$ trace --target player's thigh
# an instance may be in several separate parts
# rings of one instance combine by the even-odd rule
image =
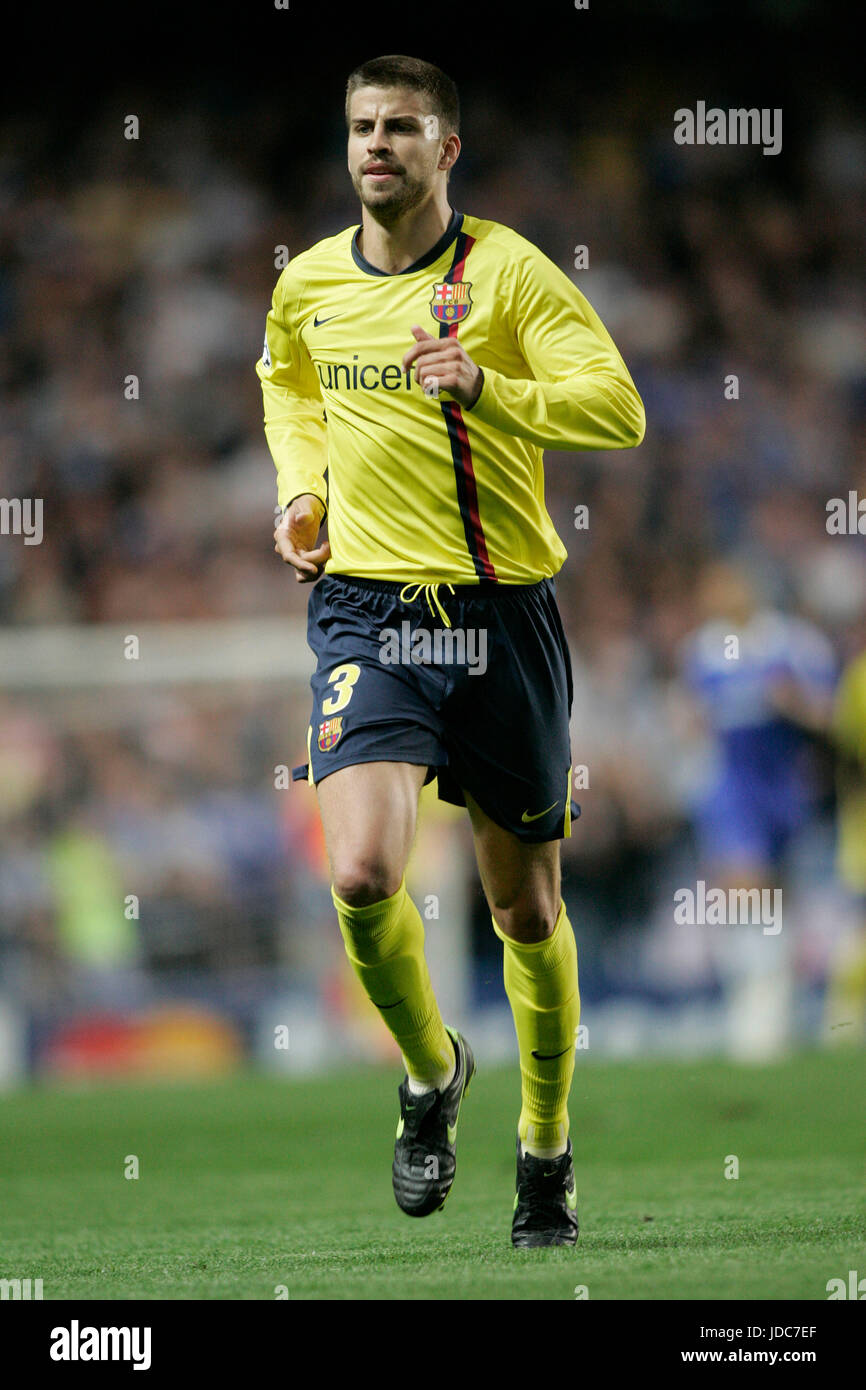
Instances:
[[[465,797],[470,816],[480,877],[490,910],[504,934],[520,942],[532,942],[546,939],[553,930],[561,903],[560,845],[558,840],[535,843],[526,843],[491,819],[467,792]]]
[[[398,890],[405,870],[416,831],[419,794],[427,773],[426,765],[383,761],[355,764],[341,768],[318,782],[316,788],[334,889],[340,898],[357,906],[380,901]]]

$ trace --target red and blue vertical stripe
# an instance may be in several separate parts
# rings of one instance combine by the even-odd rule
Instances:
[[[477,489],[471,449],[460,405],[455,401],[439,401],[447,426],[455,474],[457,495],[467,546],[479,579],[496,581],[497,577],[488,553],[479,511]],[[454,256],[451,267],[445,278],[446,283],[460,282],[463,277],[466,260],[474,244],[475,238],[462,231],[456,237]],[[457,336],[459,324],[455,322],[449,324],[441,323],[439,329],[439,339]]]

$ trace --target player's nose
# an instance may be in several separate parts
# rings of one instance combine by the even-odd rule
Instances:
[[[390,144],[387,135],[387,129],[384,122],[379,126],[376,126],[371,133],[368,143],[368,151],[373,154],[377,154],[385,149],[390,149]]]

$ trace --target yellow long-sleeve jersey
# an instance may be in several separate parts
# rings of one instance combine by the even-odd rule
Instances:
[[[307,492],[327,505],[330,554],[326,572],[398,581],[431,580],[472,585],[482,579],[525,585],[558,573],[567,555],[544,505],[543,450],[619,449],[639,444],[645,432],[645,409],[619,353],[595,311],[565,274],[525,238],[501,224],[453,211],[447,230],[430,251],[400,273],[388,274],[368,263],[358,248],[357,226],[323,240],[290,261],[276,284],[258,371],[263,386],[266,437],[277,468],[279,505]],[[482,392],[471,410],[460,406],[446,391],[429,395],[401,365],[417,323],[439,338],[456,337],[483,372]]]

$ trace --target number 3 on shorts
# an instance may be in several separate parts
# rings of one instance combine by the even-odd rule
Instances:
[[[361,668],[355,663],[344,663],[333,670],[328,677],[328,683],[334,686],[336,694],[322,700],[322,712],[327,715],[335,714],[347,706],[351,698],[355,684],[361,673]]]

